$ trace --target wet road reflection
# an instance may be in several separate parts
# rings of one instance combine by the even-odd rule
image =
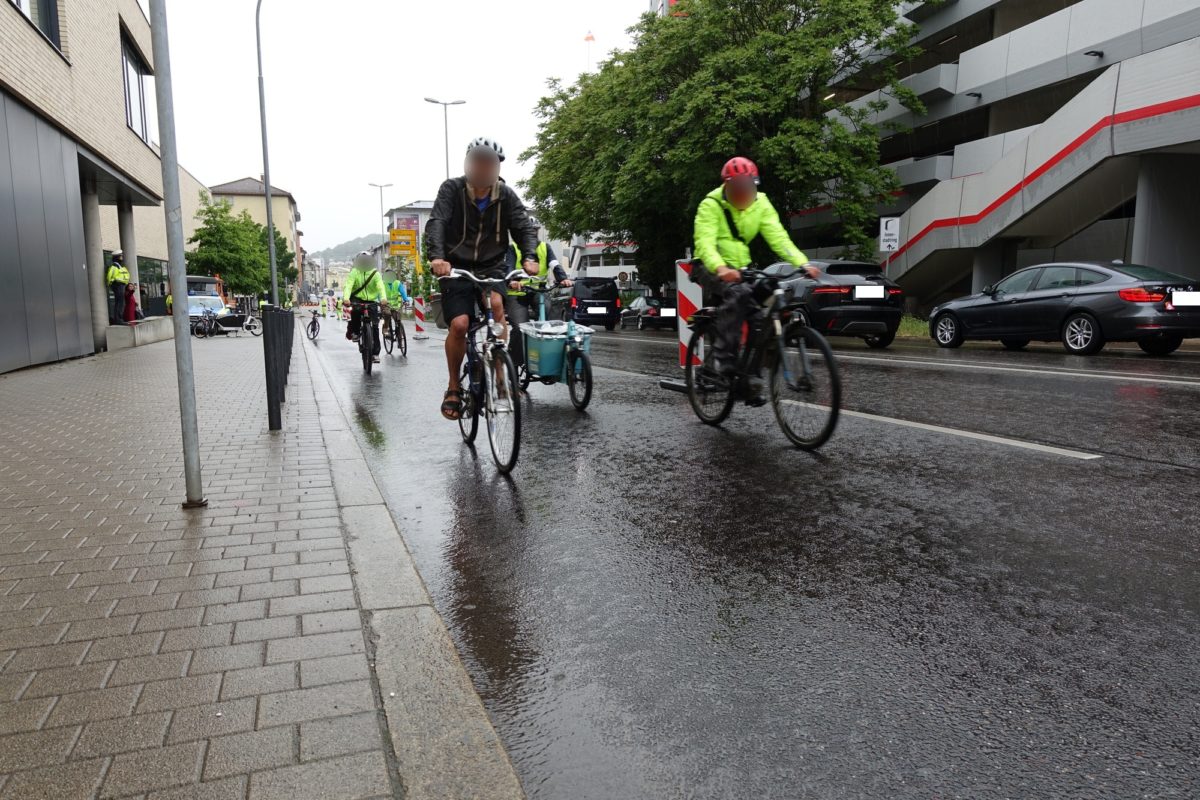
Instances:
[[[352,351],[322,345],[321,356],[407,541],[531,798],[1186,796],[1197,790],[1200,681],[1193,659],[1200,642],[1200,582],[1197,578],[1197,389],[992,374],[982,376],[855,363],[847,366],[848,402],[860,410],[1082,445],[1105,435],[1105,459],[1083,462],[850,418],[817,457],[787,448],[768,411],[739,408],[723,430],[696,424],[682,397],[657,390],[651,376],[671,374],[671,335],[597,339],[596,399],[586,415],[572,410],[564,387],[532,387],[520,464],[510,481],[497,476],[485,446],[474,454],[436,413],[445,379],[439,340],[413,344],[408,361],[387,357],[377,375],[363,376]],[[1187,361],[1178,374],[1200,376],[1200,365]]]

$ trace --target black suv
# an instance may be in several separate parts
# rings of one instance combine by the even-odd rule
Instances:
[[[570,289],[555,297],[554,306],[561,318],[565,320],[572,316],[577,324],[593,326],[603,325],[606,330],[613,331],[621,319],[621,301],[617,281],[611,278],[577,278]]]

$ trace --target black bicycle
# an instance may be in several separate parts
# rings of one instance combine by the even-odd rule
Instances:
[[[191,333],[198,338],[214,337],[217,333],[217,325],[216,316],[212,309],[208,308],[204,308],[200,316],[191,323]]]
[[[362,360],[363,368],[366,374],[371,374],[375,356],[374,357],[375,338],[378,334],[377,329],[379,321],[379,304],[374,301],[353,301],[354,308],[361,311],[358,345]]]
[[[774,267],[770,272],[748,269],[742,271],[742,281],[747,281],[760,308],[749,323],[749,333],[732,376],[718,372],[714,363],[716,335],[716,308],[701,308],[689,320],[692,333],[687,350],[686,381],[691,407],[702,422],[718,426],[728,417],[737,398],[751,405],[763,405],[754,384],[764,367],[768,373],[768,395],[779,426],[787,438],[798,447],[811,450],[822,446],[835,430],[840,410],[841,388],[840,375],[828,341],[805,323],[802,302],[793,301],[779,282],[790,275]]]
[[[392,307],[385,318],[382,333],[382,343],[387,353],[391,355],[394,349],[399,349],[402,358],[407,356],[407,338],[400,311]]]
[[[485,419],[493,458],[500,473],[507,474],[514,468],[519,454],[521,427],[521,406],[519,400],[519,386],[515,367],[502,339],[504,331],[493,315],[489,294],[494,289],[502,291],[509,282],[525,274],[518,269],[502,279],[483,279],[468,271],[453,269],[440,280],[464,279],[473,282],[477,291],[478,305],[469,325],[467,337],[467,357],[462,372],[463,400],[458,422],[464,442],[472,445],[477,435],[480,415]],[[478,340],[479,331],[487,331],[482,344]]]
[[[306,331],[307,335],[310,340],[316,340],[320,332],[319,313],[317,310],[312,310],[312,318],[306,327]]]

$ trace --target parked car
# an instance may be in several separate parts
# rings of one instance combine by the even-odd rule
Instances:
[[[1092,262],[1051,263],[1021,269],[978,293],[934,307],[930,317],[930,334],[940,347],[955,348],[968,339],[999,340],[1007,349],[1020,350],[1032,341],[1061,341],[1067,353],[1085,355],[1099,352],[1108,341],[1134,341],[1149,355],[1166,355],[1177,349],[1185,338],[1200,337],[1200,281],[1152,267],[1115,262],[1107,263]]]
[[[773,265],[765,271],[788,277],[782,284],[796,300],[804,301],[803,312],[809,325],[825,335],[860,337],[872,348],[886,348],[894,341],[903,313],[903,292],[899,286],[884,275],[882,267],[872,263],[838,260],[814,260],[809,263],[821,270],[821,279],[815,280],[785,262]]]
[[[606,330],[613,331],[621,319],[621,303],[617,281],[611,278],[577,278],[572,287],[556,297],[552,309],[557,311],[564,320],[572,316],[577,324],[583,324],[591,326],[603,325]]]
[[[623,329],[632,324],[639,330],[650,328],[662,328],[675,329],[677,325],[676,297],[649,297],[644,296],[633,299],[620,313],[620,327]]]
[[[210,310],[218,317],[223,317],[231,313],[230,309],[226,306],[223,300],[219,297],[207,295],[194,295],[188,297],[188,310],[189,318],[194,321],[202,316],[206,310]]]

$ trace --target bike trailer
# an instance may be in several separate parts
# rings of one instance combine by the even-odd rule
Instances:
[[[524,337],[526,352],[526,361],[530,374],[547,377],[561,375],[564,370],[564,358],[567,342],[568,322],[555,320],[521,323],[520,329]],[[590,342],[593,331],[589,326],[575,325],[576,334],[581,337],[581,350],[590,353]]]

